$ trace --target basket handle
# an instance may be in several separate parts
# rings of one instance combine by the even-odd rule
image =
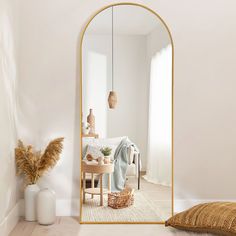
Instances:
[[[133,191],[129,191],[129,195],[132,195],[134,193],[134,189],[131,190]]]

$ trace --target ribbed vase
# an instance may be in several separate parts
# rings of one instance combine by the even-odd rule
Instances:
[[[93,114],[93,109],[88,110],[90,111],[88,116],[87,117],[87,122],[89,123],[90,127],[89,134],[95,134],[95,116]]]
[[[108,102],[109,106],[110,109],[114,109],[116,107],[117,101],[117,96],[115,91],[110,91],[108,98]]]

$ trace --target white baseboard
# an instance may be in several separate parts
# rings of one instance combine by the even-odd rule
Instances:
[[[77,199],[58,199],[56,202],[56,215],[59,216],[79,216],[80,210],[80,202],[79,198]],[[20,204],[20,216],[24,216],[24,201],[25,200],[21,199]]]
[[[80,210],[80,200],[81,199],[78,198],[74,199],[58,199],[56,202],[56,215],[59,216],[79,216]],[[186,210],[191,207],[195,205],[208,202],[225,201],[236,201],[235,199],[229,199],[231,200],[224,199],[218,200],[220,199],[178,199],[174,200],[174,212],[177,213]],[[18,212],[20,216],[24,216],[24,201],[23,199],[18,202]],[[2,236],[1,232],[0,235]]]
[[[70,199],[72,200],[65,199],[61,199],[57,200],[56,205],[57,203],[56,212],[57,216],[79,216],[80,212],[80,200],[79,198],[77,199]]]
[[[20,212],[20,201],[17,202],[17,203],[9,213],[3,220],[0,224],[0,235],[3,236],[8,236],[13,229],[15,227],[19,220]]]

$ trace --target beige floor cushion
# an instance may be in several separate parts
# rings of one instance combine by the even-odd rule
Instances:
[[[214,202],[212,203],[208,203],[200,204],[191,208],[190,209],[175,215],[165,222],[165,226],[171,226],[178,229],[198,232],[209,233],[214,233],[220,235],[236,235],[236,203],[230,202]]]

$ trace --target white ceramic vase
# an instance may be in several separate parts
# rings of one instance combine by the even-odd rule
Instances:
[[[104,159],[104,163],[106,164],[110,164],[111,160],[111,156],[105,156]]]
[[[54,223],[56,219],[56,199],[55,194],[53,191],[46,188],[44,189],[43,189],[38,193],[37,200],[37,219],[39,224],[45,225],[49,225]]]
[[[33,185],[28,185],[25,189],[24,193],[25,205],[25,220],[28,221],[35,221],[37,220],[36,216],[36,199],[37,195],[40,190],[37,184],[31,184]]]

